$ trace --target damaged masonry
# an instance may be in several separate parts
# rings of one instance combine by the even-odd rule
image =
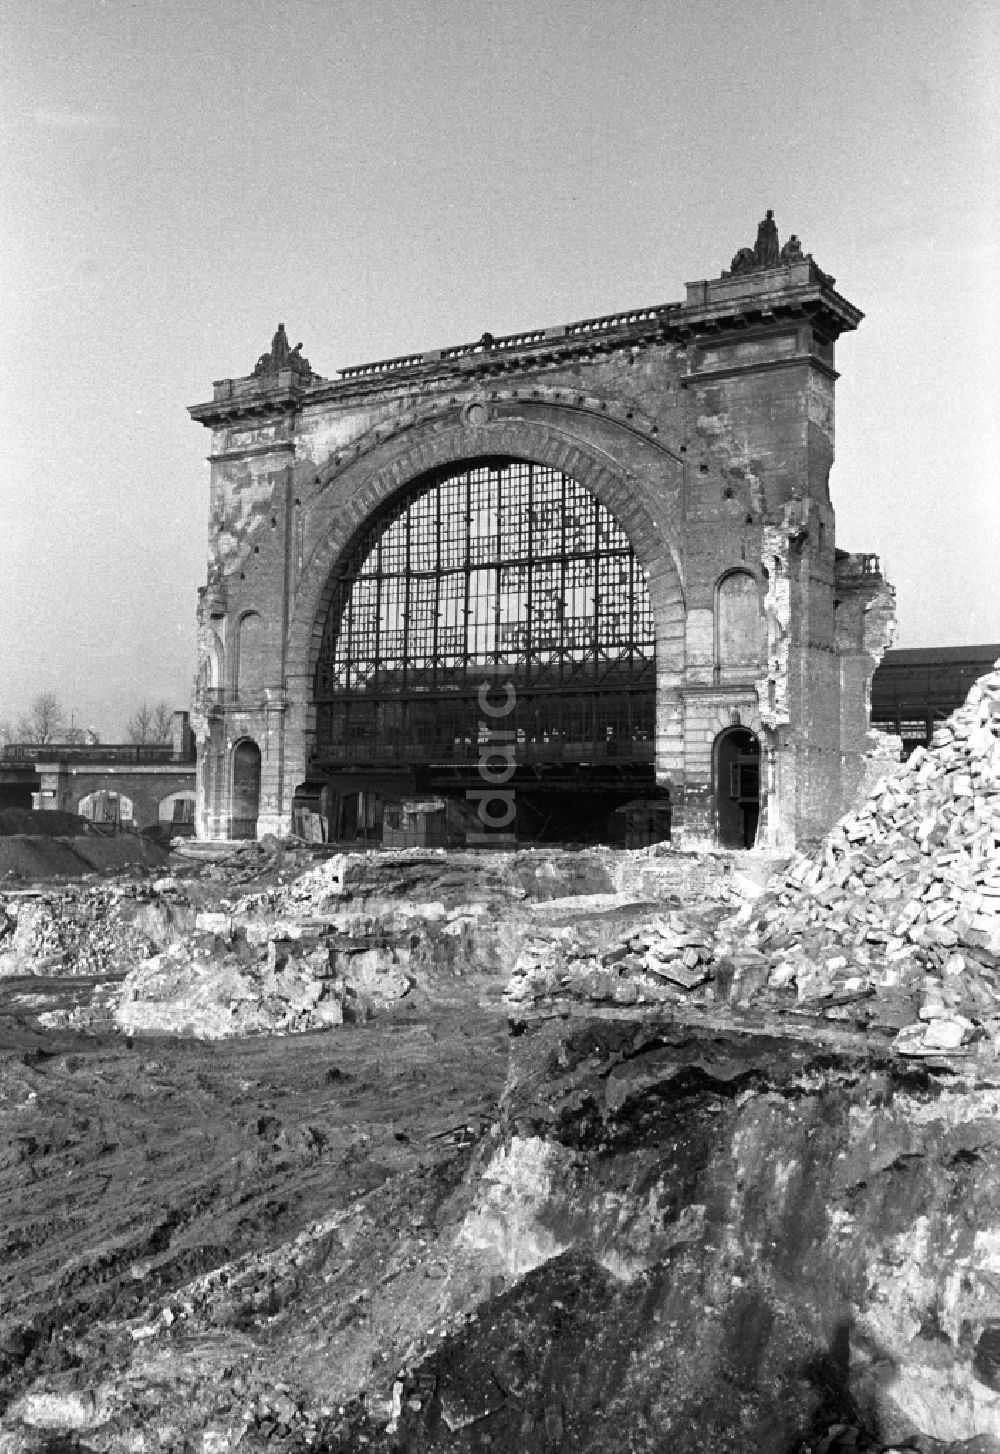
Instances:
[[[209,567],[199,609],[197,833],[206,839],[251,838],[316,823],[323,839],[399,842],[413,801],[436,805],[435,841],[463,847],[502,825],[516,841],[643,842],[670,832],[675,844],[789,849],[822,836],[867,780],[869,681],[892,635],[893,597],[874,555],[838,551],[828,482],[834,455],[835,341],[863,318],[794,238],[781,247],[769,213],[754,248],[741,248],[720,278],[688,284],[685,301],[365,364],[322,378],[280,327],[250,376],[223,380],[191,415],[212,430]],[[482,763],[503,764],[510,823],[482,813]],[[502,735],[482,711],[483,683],[510,690]]]

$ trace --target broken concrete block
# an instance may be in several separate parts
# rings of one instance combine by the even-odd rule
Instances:
[[[928,1026],[924,1038],[924,1048],[946,1050],[958,1048],[971,1033],[973,1026],[971,1022],[961,1017],[952,1017],[942,1016],[932,1020]]]
[[[226,939],[231,939],[234,931],[233,915],[220,912],[199,912],[196,917],[195,928],[197,932],[210,933]]]

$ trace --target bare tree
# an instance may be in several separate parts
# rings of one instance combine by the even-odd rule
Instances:
[[[28,714],[18,719],[16,729],[18,740],[45,745],[60,740],[64,734],[65,728],[64,712],[55,694],[47,692],[38,695],[33,699]]]
[[[167,703],[163,700],[151,706],[145,700],[125,725],[126,739],[133,744],[163,744],[170,741],[172,732],[172,713]]]
[[[149,742],[152,729],[152,714],[145,700],[125,725],[125,736],[130,743],[142,744]]]
[[[161,700],[155,706],[153,716],[154,741],[164,744],[171,742],[173,734],[173,712],[166,701]]]

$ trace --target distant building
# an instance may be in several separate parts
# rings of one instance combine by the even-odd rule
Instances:
[[[97,822],[143,829],[158,827],[180,834],[193,832],[195,800],[195,751],[188,712],[175,712],[172,739],[167,744],[35,743],[12,744],[0,749],[0,806],[68,811]]]
[[[936,724],[946,718],[963,703],[973,683],[989,671],[1000,658],[1000,643],[973,646],[938,648],[899,649],[887,651],[873,676],[871,688],[871,725],[894,733],[902,738],[904,751],[908,756],[916,747],[929,743]]]
[[[793,237],[781,248],[771,213],[721,277],[688,284],[685,301],[399,357],[318,376],[281,327],[249,376],[223,380],[190,414],[212,431],[208,579],[199,603],[199,682],[193,720],[198,743],[198,833],[211,838],[290,832],[296,810],[322,815],[329,837],[365,838],[404,833],[401,804],[441,798],[470,843],[499,830],[523,840],[654,834],[667,822],[676,841],[789,847],[826,829],[863,781],[869,683],[892,628],[893,596],[874,555],[837,551],[829,479],[834,453],[835,341],[863,318]]]

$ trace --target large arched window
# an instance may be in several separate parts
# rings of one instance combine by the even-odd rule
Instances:
[[[655,678],[653,620],[645,577],[627,539],[607,508],[571,477],[547,465],[498,458],[419,481],[368,531],[337,574],[316,672],[317,732],[314,759],[334,763],[392,759],[431,761],[478,755],[483,713],[476,694],[483,681],[511,680],[516,698],[500,726],[513,734],[519,757],[651,756]]]
[[[720,668],[755,664],[759,660],[761,623],[758,586],[755,577],[746,570],[734,570],[725,575],[719,583],[716,592],[715,634],[716,640],[716,663]]]

